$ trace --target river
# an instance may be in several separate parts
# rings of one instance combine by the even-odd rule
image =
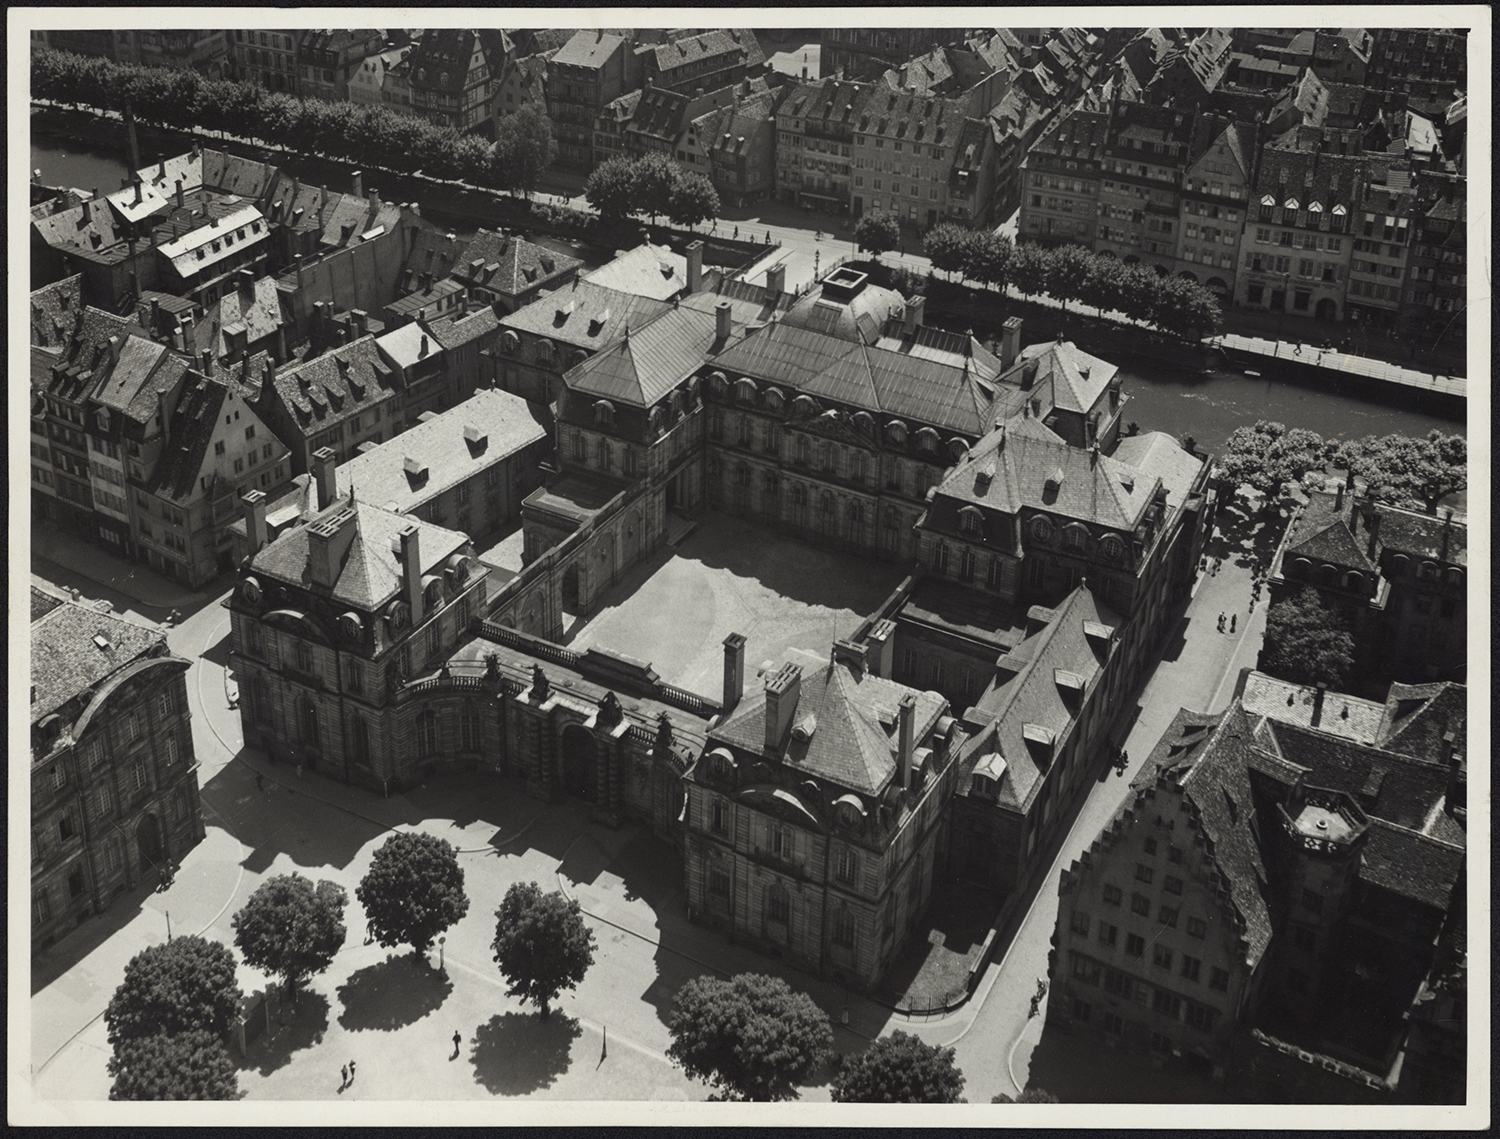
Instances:
[[[1115,360],[1124,368],[1123,387],[1130,400],[1124,417],[1146,429],[1193,436],[1202,448],[1218,451],[1235,427],[1266,418],[1338,438],[1393,433],[1422,436],[1435,427],[1449,433],[1466,434],[1465,423],[1425,412],[1417,395],[1396,406],[1388,400],[1366,399],[1317,385],[1275,378],[1275,364],[1262,364],[1260,378],[1249,377],[1236,369],[1202,373],[1139,360]],[[113,189],[129,171],[124,161],[108,152],[82,149],[80,145],[32,136],[31,167],[41,169],[44,184]],[[549,237],[541,242],[562,252],[574,251],[593,264],[598,254]],[[471,234],[475,227],[428,211],[428,216],[462,235]],[[287,168],[305,177],[314,176],[320,161],[287,163]],[[328,180],[331,187],[343,181],[343,174]]]

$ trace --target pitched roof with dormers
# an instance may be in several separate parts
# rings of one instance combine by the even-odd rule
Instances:
[[[37,723],[73,698],[160,645],[165,646],[165,634],[160,628],[150,627],[72,601],[64,601],[31,624],[29,632],[31,655],[31,683],[35,692],[30,704],[31,724]]]
[[[130,335],[122,343],[118,360],[101,375],[102,381],[93,398],[101,405],[120,412],[137,423],[146,424],[158,413],[161,395],[169,395],[181,385],[190,370],[189,364],[164,346],[139,335]]]
[[[623,37],[598,30],[578,30],[558,50],[552,61],[555,67],[576,67],[587,70],[597,70],[603,67],[626,42]]]
[[[1364,744],[1376,744],[1387,705],[1337,692],[1326,692],[1320,704],[1317,690],[1305,685],[1280,679],[1252,669],[1245,680],[1241,701],[1247,713],[1302,727],[1311,727]]]
[[[714,353],[741,336],[743,328],[734,324],[732,314],[730,338],[721,342],[717,335],[717,319],[714,312],[675,306],[625,335],[572,369],[563,377],[569,392],[638,407],[651,407],[682,383]]]
[[[1147,482],[1159,480],[1165,492],[1168,506],[1174,509],[1183,505],[1199,479],[1207,460],[1185,450],[1175,437],[1163,432],[1148,432],[1122,438],[1113,452],[1112,459],[1135,469]]]
[[[799,738],[800,733],[789,731],[775,750],[774,759],[799,779],[810,775],[836,786],[874,797],[882,794],[898,774],[899,749],[898,712],[900,701],[909,693],[916,696],[912,738],[919,747],[927,740],[948,708],[946,700],[935,692],[916,690],[834,660],[825,666],[803,670],[792,724],[807,723],[810,715],[816,720],[809,737]],[[757,756],[766,756],[766,697],[764,689],[747,695],[709,735],[707,747],[723,742]]]
[[[273,380],[274,399],[281,404],[304,437],[311,437],[354,415],[384,402],[394,394],[394,368],[383,358],[372,334],[338,347],[321,356],[278,371]]]
[[[1463,685],[1444,681],[1418,685],[1393,683],[1389,689],[1378,732],[1378,745],[1386,750],[1434,762],[1446,762],[1444,735],[1453,732],[1453,753],[1462,757],[1467,755],[1467,688]]]
[[[183,503],[201,495],[200,485],[210,445],[224,404],[234,393],[232,386],[221,380],[197,376],[185,389],[172,416],[163,455],[153,471],[147,488],[152,494]]]
[[[1299,511],[1290,526],[1286,541],[1286,557],[1301,557],[1373,573],[1375,566],[1365,543],[1356,540],[1349,523],[1355,506],[1352,497],[1341,506],[1334,495],[1312,491],[1308,504]]]
[[[678,68],[721,57],[735,57],[746,58],[749,54],[746,46],[726,30],[715,30],[681,37],[669,42],[636,46],[636,55],[644,57],[654,65],[657,73],[667,73]]]
[[[1012,367],[1000,376],[1000,382],[1019,389],[1024,385],[1032,398],[1045,393],[1047,406],[1080,413],[1089,412],[1104,394],[1118,370],[1117,366],[1083,351],[1067,340],[1030,344],[1020,352]],[[1033,371],[1028,367],[1033,360],[1037,366]]]
[[[458,95],[466,89],[473,54],[478,51],[485,56],[492,75],[497,74],[504,65],[505,50],[509,43],[484,45],[478,32],[470,29],[439,28],[428,30],[416,44],[401,65],[412,87],[419,90],[435,91],[447,95]],[[497,58],[489,59],[490,51],[497,52]]]
[[[404,579],[399,554],[399,535],[408,525],[416,525],[422,573],[434,572],[446,559],[469,544],[465,534],[361,501],[338,497],[328,508],[308,517],[254,555],[248,571],[262,578],[305,587],[311,581],[309,527],[347,511],[354,515],[344,524],[356,526],[356,533],[347,550],[332,589],[333,601],[369,613],[377,610],[400,592]]]
[[[66,401],[75,402],[88,398],[108,375],[113,363],[109,353],[109,339],[120,336],[122,352],[126,338],[145,333],[130,317],[119,316],[86,305],[82,318],[62,345],[47,382],[47,394]]]
[[[645,242],[632,249],[620,252],[608,263],[583,275],[583,279],[594,284],[624,292],[665,301],[682,292],[687,286],[687,258],[674,252],[667,245],[658,246]]]
[[[125,257],[124,245],[129,227],[102,199],[92,199],[70,209],[60,211],[44,218],[32,219],[31,228],[47,245],[93,260],[113,263]]]
[[[81,291],[82,274],[75,274],[30,293],[30,344],[37,347],[59,348],[71,337],[83,318],[84,304]]]
[[[500,318],[501,336],[511,330],[549,339],[557,343],[585,349],[597,350],[616,341],[628,329],[634,330],[669,309],[669,302],[624,292],[581,279],[577,279]]]
[[[254,344],[273,334],[285,322],[281,305],[281,298],[274,278],[263,277],[252,282],[250,289],[236,288],[228,291],[192,326],[190,352],[195,356],[204,349],[209,349],[217,360],[231,352],[230,336],[238,334],[247,344]]]

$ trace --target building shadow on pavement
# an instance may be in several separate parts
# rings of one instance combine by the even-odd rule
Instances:
[[[151,870],[134,889],[116,895],[102,914],[87,918],[72,930],[50,946],[33,954],[31,961],[31,992],[33,996],[56,981],[138,917],[146,900],[155,890],[161,878]]]
[[[578,1020],[554,1010],[545,1021],[536,1013],[504,1012],[477,1026],[470,1054],[476,1082],[495,1095],[522,1096],[548,1088],[570,1069],[572,1048],[584,1031]]]
[[[1109,1048],[1060,1029],[1050,1021],[1044,1024],[1040,1040],[1031,1056],[1029,1073],[1023,1080],[1018,1069],[1017,1078],[1030,1087],[1045,1089],[1064,1103],[1227,1103],[1223,1089],[1209,1078],[1183,1068],[1181,1061],[1171,1060],[1155,1068],[1147,1053],[1127,1048]]]
[[[957,1000],[966,991],[970,966],[976,960],[1002,905],[1000,896],[971,882],[954,879],[942,883],[908,942],[887,973],[880,987],[880,999],[898,1008],[927,1009]]]
[[[282,1006],[282,1019],[275,1023],[270,1031],[248,1046],[246,1056],[239,1058],[239,1067],[253,1069],[263,1076],[267,1076],[288,1064],[296,1053],[309,1049],[321,1043],[328,1027],[330,1006],[328,998],[320,992],[301,989],[294,1004],[289,1003]]]
[[[355,971],[336,991],[344,1007],[338,1022],[346,1031],[392,1031],[408,1026],[438,1010],[451,994],[454,985],[446,973],[432,968],[423,957],[404,952],[390,955],[383,961]]]

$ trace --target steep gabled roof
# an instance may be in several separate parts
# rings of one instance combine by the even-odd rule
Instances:
[[[58,348],[70,338],[82,319],[84,307],[81,289],[82,274],[75,274],[32,292],[30,296],[31,344],[38,347]]]
[[[666,301],[686,289],[687,257],[673,252],[667,245],[658,246],[645,242],[631,249],[618,253],[614,259],[604,265],[585,274],[583,278],[591,283],[639,296]]]
[[[601,67],[621,48],[625,41],[622,37],[601,31],[579,30],[558,51],[552,61],[555,67],[569,66],[595,70]]]
[[[557,343],[588,349],[598,349],[617,340],[627,328],[635,329],[669,309],[667,301],[622,292],[580,278],[499,319],[501,331],[511,329],[549,338]]]
[[[239,334],[249,344],[254,344],[272,334],[284,323],[280,297],[274,277],[264,277],[252,282],[251,289],[237,288],[226,292],[192,327],[190,351],[195,355],[203,349],[211,350],[217,360],[230,353],[230,334]]]
[[[1378,746],[1393,752],[1435,762],[1444,762],[1444,735],[1451,731],[1454,735],[1453,747],[1456,755],[1467,755],[1467,686],[1445,681],[1420,685],[1391,684],[1379,728]]]
[[[171,420],[168,442],[148,484],[151,493],[178,501],[185,501],[194,498],[223,405],[231,394],[230,386],[214,379],[199,376],[184,391]]]
[[[29,708],[33,725],[76,696],[165,641],[164,631],[66,600],[30,625],[31,683],[35,691]]]
[[[304,437],[310,437],[353,415],[383,402],[394,392],[393,369],[381,355],[373,336],[366,336],[313,359],[279,370],[274,379],[275,399],[282,404]]]

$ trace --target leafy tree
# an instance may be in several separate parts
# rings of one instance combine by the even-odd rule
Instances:
[[[375,939],[383,948],[408,943],[417,955],[426,951],[438,935],[464,917],[470,905],[464,890],[464,873],[457,861],[456,850],[449,842],[428,834],[400,832],[392,836],[375,853],[371,866],[354,893],[365,909]]]
[[[507,994],[539,1005],[543,1021],[550,1015],[550,1004],[562,991],[576,988],[593,962],[594,934],[582,918],[579,902],[567,899],[558,891],[544,894],[536,882],[511,885],[496,912],[496,935],[492,945],[494,958],[510,985]]]
[[[496,128],[497,136],[496,151],[504,151],[510,175],[503,187],[518,190],[529,197],[542,176],[555,160],[558,148],[550,118],[528,104],[512,114],[497,120]]]
[[[1000,1094],[993,1097],[991,1103],[1056,1103],[1060,1102],[1056,1097],[1042,1089],[1028,1087],[1020,1093],[1018,1097],[1012,1097],[1006,1094]]]
[[[954,223],[942,223],[930,228],[923,238],[924,252],[937,270],[963,275],[970,263],[971,251],[977,236],[975,231]]]
[[[1337,690],[1353,665],[1353,639],[1336,610],[1324,608],[1316,590],[1309,586],[1296,596],[1274,603],[1268,611],[1265,637],[1258,664],[1261,670],[1291,682],[1311,686],[1323,682]]]
[[[897,1030],[890,1036],[877,1039],[865,1052],[844,1061],[833,1083],[832,1099],[839,1103],[961,1103],[965,1078],[954,1064],[954,1049],[927,1045],[919,1037]]]
[[[966,252],[965,271],[967,275],[980,282],[1003,291],[1011,281],[1011,266],[1016,247],[1008,237],[983,230],[975,235]]]
[[[621,220],[635,211],[637,199],[635,188],[635,167],[632,161],[623,157],[615,157],[606,161],[594,169],[588,178],[585,189],[585,197],[602,219],[616,221]]]
[[[1436,514],[1438,503],[1444,496],[1467,488],[1467,440],[1461,435],[1446,435],[1434,428],[1423,440],[1392,433],[1383,437],[1369,436],[1340,444],[1333,453],[1333,464],[1347,469],[1349,486],[1357,478],[1365,482],[1371,495],[1378,500],[1408,509],[1420,509],[1429,514]]]
[[[1035,243],[1027,242],[1016,245],[1009,260],[1008,273],[1010,283],[1027,298],[1046,291],[1049,262],[1047,252]]]
[[[730,1099],[766,1102],[796,1099],[795,1083],[811,1074],[832,1052],[833,1034],[827,1017],[806,994],[792,991],[782,979],[756,974],[740,974],[727,981],[701,976],[685,984],[675,996],[668,1023],[672,1041],[666,1056],[692,1078],[703,1080]]]
[[[247,963],[267,973],[281,977],[295,997],[295,989],[306,977],[325,972],[346,938],[344,915],[348,897],[342,887],[327,880],[316,883],[296,873],[272,877],[261,884],[232,919],[236,945]]]
[[[1220,474],[1230,486],[1249,485],[1263,494],[1275,493],[1286,483],[1299,481],[1310,471],[1320,468],[1330,459],[1330,449],[1320,436],[1306,429],[1295,428],[1289,429],[1280,423],[1261,420],[1250,426],[1236,428],[1230,435],[1218,460]]]
[[[656,225],[657,215],[669,212],[674,192],[682,176],[681,168],[667,156],[658,152],[653,152],[642,156],[633,163],[633,187],[637,212],[650,214],[652,224]]]
[[[1152,322],[1161,330],[1190,339],[1198,339],[1215,331],[1220,324],[1221,316],[1217,301],[1205,287],[1180,276],[1160,281]]]
[[[171,1035],[201,1029],[221,1038],[237,1016],[242,996],[236,980],[236,962],[227,945],[189,934],[148,948],[135,955],[126,967],[123,980],[111,998],[104,1015],[110,1044],[161,1034]]]
[[[669,197],[666,212],[669,219],[677,225],[689,227],[717,218],[720,207],[719,197],[711,181],[702,174],[681,174]]]
[[[1125,272],[1124,265],[1115,257],[1098,254],[1093,256],[1078,296],[1079,302],[1095,306],[1101,319],[1105,308],[1113,309],[1119,306]]]
[[[1120,309],[1128,318],[1147,324],[1154,322],[1158,312],[1158,300],[1162,286],[1162,278],[1149,268],[1140,264],[1124,266],[1120,286]]]
[[[239,1098],[237,1066],[220,1038],[206,1029],[195,1029],[175,1034],[160,1034],[120,1041],[106,1065],[114,1081],[108,1097],[114,1101],[183,1101],[234,1100]]]
[[[898,218],[894,213],[884,210],[872,210],[863,214],[854,227],[854,236],[860,248],[869,251],[877,258],[882,253],[898,248],[901,243],[901,232]]]
[[[1062,302],[1065,313],[1068,300],[1079,301],[1084,299],[1088,283],[1097,255],[1079,245],[1065,245],[1045,252],[1048,263],[1047,282],[1047,291],[1055,298]]]

